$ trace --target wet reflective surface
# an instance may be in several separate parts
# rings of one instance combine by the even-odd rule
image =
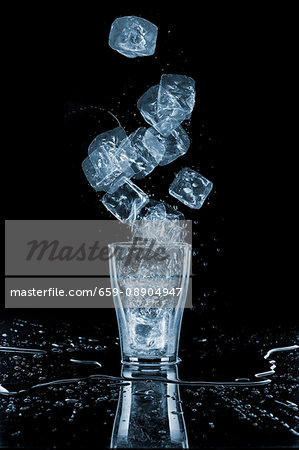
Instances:
[[[183,337],[180,355],[184,361],[176,367],[160,369],[156,371],[129,366],[121,367],[119,360],[119,342],[114,324],[98,326],[60,320],[29,320],[25,318],[6,317],[0,324],[0,363],[1,371],[0,385],[1,447],[70,447],[79,446],[87,448],[98,442],[98,447],[170,447],[181,448],[243,446],[295,446],[298,441],[298,409],[296,397],[296,334],[292,328],[273,327],[258,333],[244,327],[239,335],[224,331],[216,324],[201,330],[201,336],[193,339],[192,350],[183,346],[189,339]],[[224,383],[239,383],[236,387]],[[262,378],[255,375],[264,373]],[[278,351],[269,352],[271,348]]]

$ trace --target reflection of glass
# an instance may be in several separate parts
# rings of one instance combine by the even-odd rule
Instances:
[[[178,347],[181,323],[188,288],[191,246],[187,244],[169,244],[165,248],[159,247],[154,250],[145,245],[126,243],[115,243],[109,245],[110,251],[110,276],[120,335],[122,358],[122,362],[147,363],[153,363],[160,364],[164,363],[177,362]]]
[[[111,438],[111,448],[188,448],[188,442],[178,384],[159,381],[149,381],[151,377],[161,377],[174,380],[177,379],[177,366],[160,366],[155,369],[148,366],[136,366],[124,365],[122,368],[122,376],[126,377],[143,378],[148,378],[145,380],[136,380],[129,382],[127,386],[122,386],[120,389],[118,405]]]

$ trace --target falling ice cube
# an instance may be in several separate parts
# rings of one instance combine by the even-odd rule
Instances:
[[[166,220],[166,209],[165,204],[161,202],[157,202],[156,204],[148,208],[144,216],[144,219],[152,221],[159,220]]]
[[[184,129],[180,125],[167,137],[162,136],[154,128],[150,128],[151,131],[156,137],[163,146],[164,146],[165,150],[164,154],[159,163],[160,166],[164,166],[170,163],[175,160],[179,157],[186,153],[190,146],[190,140],[187,134]]]
[[[146,129],[145,134],[144,132],[143,142],[145,146],[158,163],[160,163],[164,156],[165,152],[165,147],[163,143],[158,138],[154,129],[155,128],[148,128],[150,129]]]
[[[109,151],[114,150],[119,147],[121,143],[127,136],[125,130],[120,126],[110,130],[109,130],[100,134],[95,137],[89,146],[88,151],[88,155],[97,150],[99,152],[104,150]]]
[[[148,56],[153,55],[155,51],[158,29],[156,25],[145,19],[134,16],[119,17],[112,23],[109,38],[109,44],[111,48],[130,58],[134,58],[140,56]]]
[[[184,219],[184,215],[180,212],[176,210],[166,203],[159,203],[149,208],[144,217],[144,222],[147,223],[147,231],[149,235],[159,243],[160,242],[164,243],[171,242],[181,242],[185,236],[184,226],[185,222]]]
[[[116,218],[122,222],[135,219],[142,208],[147,203],[149,199],[147,195],[130,180],[126,179],[124,184],[116,190],[113,194],[107,193],[103,196],[102,201],[104,205]]]
[[[173,74],[163,74],[160,81],[160,85],[162,89],[159,90],[158,104],[158,108],[163,108],[163,105],[171,103],[171,99],[175,99],[175,101],[179,103],[182,115],[184,115],[184,120],[190,118],[195,102],[195,81],[190,77],[185,75]]]
[[[116,183],[120,180],[123,175],[123,171],[117,159],[114,155],[107,151],[103,151],[100,153],[94,150],[85,161],[88,159],[93,167],[95,172],[94,178],[96,178],[97,187],[96,191],[107,191]],[[86,169],[90,168],[90,164],[83,162],[82,166],[83,170],[89,181],[90,181],[90,177],[87,176]],[[89,173],[91,173],[90,169]]]
[[[157,101],[158,97],[159,85],[156,85],[149,88],[139,99],[137,103],[137,106],[146,122],[155,127],[158,122],[157,109]]]
[[[171,102],[164,103],[163,108],[159,106],[159,113],[158,110],[158,98],[159,90],[162,89],[158,84],[148,89],[139,99],[137,103],[137,106],[146,122],[150,124],[154,128],[161,134],[166,137],[170,135],[181,123],[185,116],[181,111],[182,111],[178,102],[176,102],[174,98],[171,98]],[[165,95],[164,99],[170,98]]]
[[[183,203],[191,208],[196,209],[201,208],[205,200],[211,191],[214,184],[197,172],[189,168],[183,168],[178,174],[175,179],[172,183],[169,189],[169,193]]]
[[[150,200],[148,204],[143,209],[137,219],[131,222],[131,229],[133,237],[137,237],[151,241],[153,240],[158,243],[175,242],[181,242],[185,236],[185,226],[184,215],[180,212],[176,210],[166,203]]]
[[[144,143],[144,136],[146,132],[146,128],[141,127],[134,132],[130,134],[126,140],[122,144],[121,149],[123,153],[131,155],[132,164],[132,168],[134,172],[134,178],[140,179],[144,177],[152,171],[158,164]]]
[[[184,214],[179,211],[170,205],[164,202],[160,202],[152,199],[150,199],[144,206],[138,215],[136,223],[140,220],[146,218],[156,218],[160,220],[166,219],[171,220],[184,221],[185,219]]]
[[[164,154],[165,148],[153,134],[153,133],[148,130],[144,127],[140,127],[135,132],[131,133],[127,139],[121,144],[121,152],[127,155],[130,155],[131,167],[134,172],[133,178],[139,179],[143,178],[151,172],[153,171]]]
[[[136,217],[136,222],[145,217],[146,214],[151,207],[161,203],[155,200],[151,199],[149,199],[149,200],[140,211],[138,215]]]
[[[125,182],[124,176],[119,168],[116,168],[106,173],[106,175],[100,170],[95,168],[91,161],[89,157],[88,157],[83,160],[82,164],[82,168],[85,175],[88,181],[93,188],[97,191],[101,191],[112,192],[115,190]]]
[[[123,153],[119,147],[121,143],[126,137],[126,133],[122,127],[119,127],[100,134],[92,141],[89,147],[89,159],[95,171],[91,171],[90,164],[86,161],[82,164],[83,170],[89,182],[96,190],[112,192],[124,182],[123,177],[130,178],[134,173],[131,167],[131,162],[130,155]],[[96,182],[96,189],[94,186]]]
[[[147,219],[148,220],[165,220],[180,221],[184,221],[184,217],[183,213],[173,208],[173,207],[166,203],[162,202],[155,202],[155,203],[151,205],[147,208],[145,213],[143,217]]]

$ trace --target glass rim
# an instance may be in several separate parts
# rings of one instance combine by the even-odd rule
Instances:
[[[146,243],[139,242],[141,243],[135,242],[114,242],[114,243],[107,244],[109,248],[119,246],[126,247],[134,245],[136,247],[140,246],[138,247],[149,245],[150,243],[151,242],[144,244]],[[164,243],[160,242],[161,246],[174,247],[181,247],[192,248],[192,244],[186,243]]]

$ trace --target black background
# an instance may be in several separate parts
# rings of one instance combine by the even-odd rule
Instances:
[[[51,4],[33,7],[11,4],[11,10],[3,12],[4,40],[1,93],[4,121],[2,150],[3,214],[5,219],[113,219],[100,202],[100,195],[93,191],[82,173],[81,162],[86,157],[88,144],[99,133],[116,126],[116,122],[107,111],[114,113],[128,133],[145,124],[136,107],[137,100],[149,87],[158,83],[162,73],[182,73],[193,77],[196,82],[196,104],[190,123],[184,124],[192,142],[188,153],[168,166],[156,168],[150,176],[135,183],[154,198],[176,205],[193,223],[193,248],[197,253],[193,258],[193,310],[185,310],[181,336],[181,377],[191,379],[209,377],[215,367],[222,364],[219,354],[225,355],[225,369],[233,375],[241,373],[242,357],[247,377],[249,365],[255,371],[254,361],[261,346],[293,345],[294,340],[287,330],[296,324],[297,279],[296,275],[297,255],[297,153],[295,132],[297,104],[295,93],[296,52],[292,20],[294,12],[274,6],[261,8],[260,4],[212,4],[208,7],[189,2],[123,6],[104,3],[97,6],[69,3],[64,10]],[[72,326],[73,337],[98,327],[104,343],[114,341],[118,335],[115,312],[111,310],[5,310],[2,297],[1,316],[10,324],[14,316],[48,323],[58,335],[66,319]],[[159,29],[156,53],[151,57],[129,59],[112,50],[107,44],[111,24],[116,17],[135,14],[156,23]],[[189,209],[168,195],[168,186],[182,167],[192,167],[214,182],[214,189],[200,211]],[[110,344],[105,371],[119,374],[119,347]],[[231,425],[232,441],[244,443],[243,428]],[[197,426],[188,421],[190,436],[197,435]],[[239,354],[230,358],[232,340]],[[249,352],[256,335],[263,338]],[[223,429],[217,440],[223,444]],[[256,444],[262,444],[262,429]],[[274,343],[269,330],[277,337]],[[265,436],[271,436],[271,426]],[[258,359],[257,371],[262,370]],[[104,429],[101,423],[98,434]]]
[[[291,18],[292,12],[254,7],[227,6],[195,9],[191,2],[178,6],[168,4],[132,7],[105,5],[96,8],[71,6],[65,11],[48,6],[38,9],[19,8],[6,14],[5,49],[8,59],[3,70],[8,79],[2,84],[3,97],[9,100],[4,112],[7,125],[4,129],[5,145],[2,152],[4,212],[7,219],[112,219],[111,215],[106,211],[84,177],[80,165],[86,154],[88,143],[99,133],[116,125],[107,109],[116,115],[128,133],[145,124],[136,107],[137,99],[151,86],[158,83],[162,73],[184,73],[196,79],[197,103],[190,123],[186,128],[191,138],[191,148],[187,154],[169,166],[157,168],[150,178],[136,183],[154,198],[176,204],[188,219],[196,220],[194,246],[200,253],[193,261],[194,283],[194,302],[208,290],[215,305],[215,317],[229,327],[243,326],[264,327],[268,324],[294,323],[295,288],[294,267],[296,263],[295,247],[296,229],[294,223],[297,205],[294,176],[296,149],[288,141],[293,125],[293,84],[295,55],[293,47]],[[128,59],[108,47],[108,35],[112,21],[119,15],[142,15],[159,27],[159,34],[155,57]],[[167,195],[169,185],[178,171],[184,166],[193,167],[214,182],[214,191],[200,211],[192,211]],[[70,320],[84,317],[87,321],[103,323],[114,320],[113,310],[47,311],[26,311],[27,316],[52,317],[67,315]],[[185,319],[195,326],[200,312],[199,307],[196,314],[190,312]]]

